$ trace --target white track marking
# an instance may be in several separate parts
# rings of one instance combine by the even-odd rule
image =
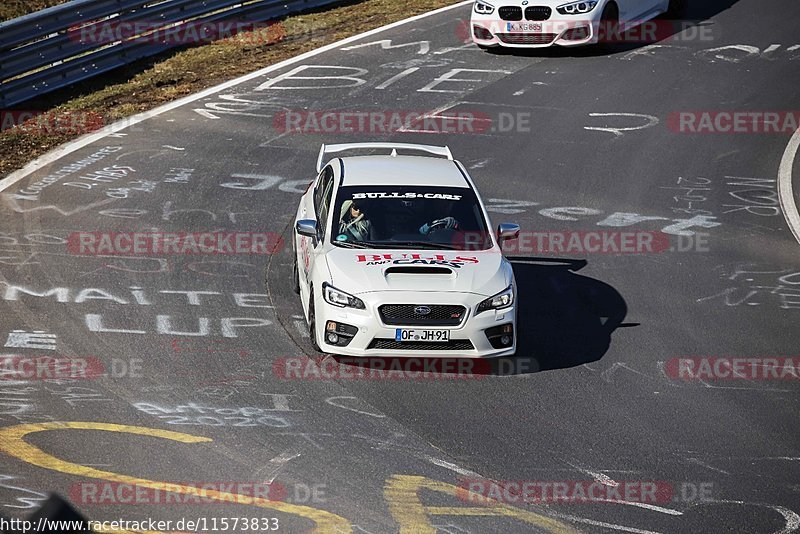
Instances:
[[[792,181],[792,172],[794,163],[800,144],[800,128],[794,134],[789,143],[786,149],[780,164],[778,175],[778,196],[782,211],[796,240],[800,243],[800,216],[794,195]]]
[[[292,453],[288,450],[268,461],[269,465],[263,467],[271,469],[271,473],[266,480],[266,484],[272,484],[280,471],[282,470],[285,465],[293,459],[301,456],[301,453]]]
[[[310,333],[309,333],[304,320],[293,320],[294,325],[301,337],[310,338]]]
[[[562,460],[575,469],[594,478],[594,481],[607,486],[614,487],[618,487],[620,484],[603,473],[582,467],[574,460],[570,461]],[[599,501],[615,504],[620,504],[638,507],[663,513],[670,515],[683,515],[682,512],[667,508],[645,503],[620,500],[602,499],[596,499]]]
[[[579,471],[592,477],[593,477],[594,481],[610,487],[618,487],[619,483],[615,481],[608,476],[600,472],[595,471],[579,466],[575,460],[571,461],[564,460],[564,462]]]
[[[699,465],[708,469],[714,471],[727,475],[731,474],[727,471],[714,467],[698,459],[699,458],[689,457],[686,461]]]
[[[683,515],[683,512],[676,510],[659,506],[646,503],[631,501],[607,499],[593,499],[593,501],[610,503],[613,504],[619,504],[633,506],[659,512],[670,515],[678,516]]]
[[[391,39],[385,39],[383,40],[370,42],[341,48],[344,51],[348,51],[371,46],[374,45],[379,45],[383,50],[419,46],[417,54],[422,55],[427,54],[430,50],[430,42],[426,40],[400,44],[394,46]]]
[[[800,457],[748,457],[742,459],[751,460],[756,460],[758,461],[764,460],[791,461],[800,461]],[[741,459],[739,458],[728,458],[731,459]]]
[[[358,397],[348,396],[334,396],[326,399],[325,402],[333,406],[360,414],[373,417],[379,418],[383,418],[387,417],[385,414],[375,413],[357,409],[343,404],[338,402],[341,399],[347,399],[359,401]]]
[[[651,115],[631,113],[590,113],[589,117],[621,117],[643,119],[647,122],[643,125],[630,127],[600,127],[584,126],[585,130],[605,132],[614,134],[617,137],[622,137],[625,132],[641,130],[653,127],[660,123],[660,120],[656,117]]]
[[[483,478],[478,474],[473,471],[461,467],[455,464],[427,455],[423,455],[422,457],[431,463],[438,466],[445,468],[462,475],[467,476],[478,478]]]
[[[800,515],[789,509],[781,506],[763,503],[754,503],[736,500],[722,500],[718,501],[701,502],[694,506],[704,506],[718,504],[736,504],[746,506],[756,506],[768,508],[777,512],[784,517],[786,524],[781,530],[773,534],[790,534],[800,529]]]
[[[661,534],[655,531],[643,530],[635,528],[598,521],[588,519],[570,515],[551,512],[550,515],[557,518],[606,528],[616,530],[638,534]]]
[[[473,0],[466,0],[461,2],[402,20],[335,42],[229,81],[147,111],[128,117],[92,133],[86,134],[73,141],[64,144],[32,161],[22,168],[10,174],[0,181],[0,191],[2,191],[43,167],[94,142],[134,125],[172,110],[283,68],[303,61],[307,59],[381,32],[473,3]]]
[[[394,76],[393,76],[384,82],[374,88],[381,90],[386,88],[393,83],[402,78],[420,69],[417,67],[412,67],[402,71]]]

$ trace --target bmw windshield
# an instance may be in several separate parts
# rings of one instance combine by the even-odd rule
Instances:
[[[484,250],[492,247],[492,241],[481,209],[475,194],[471,188],[420,187],[414,186],[346,186],[339,189],[332,216],[331,241],[336,246],[351,248],[409,248],[467,250]]]

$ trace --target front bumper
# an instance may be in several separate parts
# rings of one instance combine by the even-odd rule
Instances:
[[[544,48],[554,46],[572,47],[597,43],[599,22],[595,13],[563,19],[540,21],[509,21],[500,19],[496,11],[491,15],[480,15],[473,11],[471,16],[470,31],[473,42],[482,46],[499,46],[515,48]]]
[[[479,295],[450,292],[428,292],[410,296],[406,292],[391,291],[376,293],[366,293],[356,295],[365,303],[366,309],[341,308],[329,304],[320,298],[315,304],[317,338],[322,349],[326,352],[342,355],[359,357],[378,356],[442,358],[483,358],[512,355],[516,349],[516,309],[514,305],[500,310],[488,310],[476,315],[475,311],[478,304],[487,297]],[[432,305],[462,305],[468,310],[458,326],[384,324],[379,314],[378,307],[385,304]],[[397,327],[425,330],[449,330],[450,344],[414,342],[394,342]],[[325,328],[328,321],[333,321],[358,328],[347,346],[333,345],[327,342]],[[486,334],[487,330],[506,324],[513,325],[513,340],[511,346],[495,349]]]

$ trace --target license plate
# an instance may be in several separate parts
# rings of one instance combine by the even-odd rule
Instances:
[[[530,23],[507,23],[506,31],[515,32],[542,32],[543,27],[542,24]]]
[[[445,342],[449,341],[449,330],[433,330],[411,329],[396,329],[395,340],[401,342],[409,341],[424,342]]]

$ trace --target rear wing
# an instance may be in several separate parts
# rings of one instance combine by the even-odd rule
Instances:
[[[403,150],[410,150],[421,151],[436,155],[445,157],[450,160],[454,160],[450,149],[446,146],[439,146],[416,144],[398,143],[366,142],[364,143],[356,143],[321,145],[316,167],[318,174],[327,162],[325,159],[326,154],[338,153],[351,150],[362,149],[391,149],[391,155],[396,157],[398,149]]]

